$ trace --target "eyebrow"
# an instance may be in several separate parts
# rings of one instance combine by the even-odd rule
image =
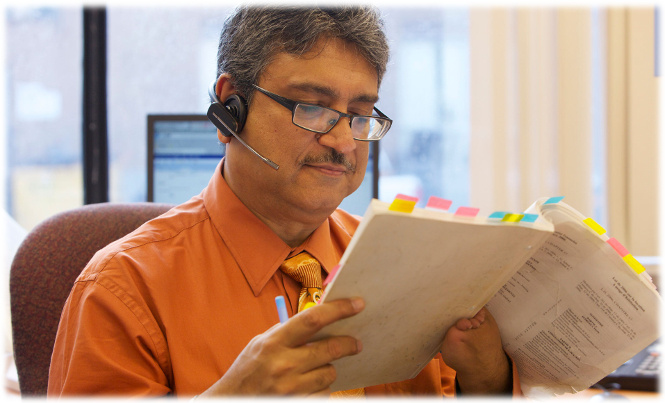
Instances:
[[[318,84],[303,82],[305,83],[295,83],[289,86],[293,88],[306,92],[314,93],[325,96],[331,98],[340,98],[339,92],[330,87],[319,85]],[[378,95],[366,94],[361,94],[351,99],[351,102],[374,103],[378,102]]]

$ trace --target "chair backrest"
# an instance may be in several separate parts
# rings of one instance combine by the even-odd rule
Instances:
[[[50,362],[56,334],[63,306],[77,277],[96,251],[131,232],[147,221],[168,211],[174,205],[149,203],[101,203],[82,207],[58,214],[46,220],[33,229],[24,240],[13,259],[10,275],[10,292],[14,356],[19,379],[19,385],[23,396],[32,396],[46,395]]]

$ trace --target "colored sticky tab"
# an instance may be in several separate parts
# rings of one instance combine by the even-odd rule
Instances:
[[[410,201],[398,198],[395,198],[389,207],[389,211],[394,211],[406,213],[411,213],[415,207],[417,201]]]
[[[521,221],[522,222],[534,222],[537,220],[538,216],[537,214],[524,214],[524,216]]]
[[[448,210],[452,203],[452,201],[434,196],[430,196],[427,203],[426,208],[431,208],[441,210]]]
[[[502,220],[502,221],[509,222],[519,222],[525,216],[522,214],[507,214]]]
[[[628,254],[622,258],[637,274],[640,274],[645,271],[645,269],[631,254]]]
[[[502,219],[507,215],[511,213],[506,212],[498,211],[493,213],[487,218],[495,218]]]
[[[609,244],[618,252],[621,257],[623,257],[629,254],[628,250],[617,240],[615,238],[611,238],[606,242]]]
[[[474,217],[478,214],[479,210],[479,208],[464,207],[459,207],[455,213],[456,216],[459,216]]]
[[[564,197],[565,196],[561,196],[557,197],[552,197],[547,200],[544,204],[552,204],[560,202]]]
[[[332,280],[335,276],[337,272],[340,267],[339,263],[338,265],[334,266],[328,275],[326,279],[323,283],[324,286],[331,282]]]
[[[591,218],[586,218],[583,222],[592,229],[600,235],[606,234],[606,230],[600,225]]]
[[[399,199],[408,201],[417,202],[419,198],[406,195],[399,193],[401,194],[397,194],[396,198]]]

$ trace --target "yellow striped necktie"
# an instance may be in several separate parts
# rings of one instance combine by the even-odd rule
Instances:
[[[322,280],[320,263],[313,257],[304,251],[297,255],[284,261],[280,267],[283,272],[296,281],[301,284],[302,289],[299,296],[298,305],[298,312],[302,311],[316,305],[322,295]],[[345,391],[339,391],[331,394],[331,398],[365,397],[364,387]]]

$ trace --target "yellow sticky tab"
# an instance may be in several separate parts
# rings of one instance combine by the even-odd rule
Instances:
[[[395,211],[407,213],[411,213],[414,210],[416,203],[415,201],[409,201],[401,199],[396,198],[391,204],[389,207],[390,212],[391,211]]]
[[[600,235],[606,234],[606,230],[600,225],[591,218],[586,218],[583,222],[592,229]]]
[[[502,221],[511,222],[517,222],[521,221],[524,216],[523,214],[506,214],[502,220]]]
[[[645,269],[631,254],[628,254],[622,258],[637,274],[640,274],[645,271]]]

